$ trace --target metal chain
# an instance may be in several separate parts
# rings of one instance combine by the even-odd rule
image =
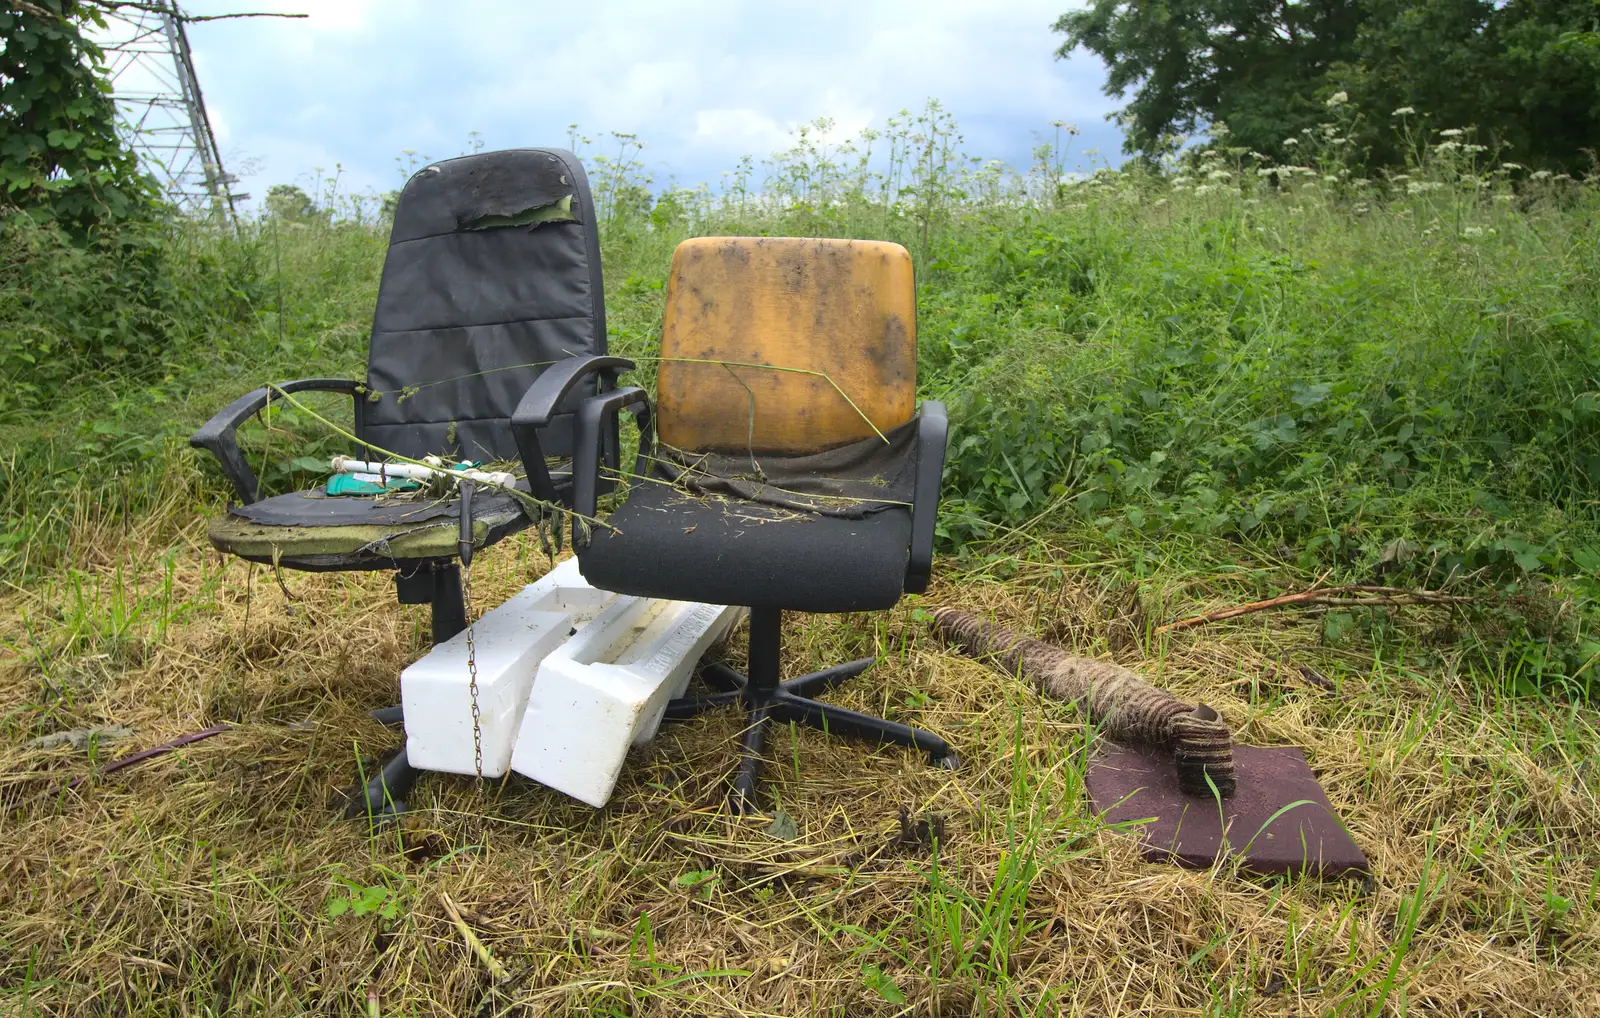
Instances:
[[[474,624],[472,606],[471,565],[466,563],[462,570],[462,588],[463,606],[466,619],[466,641],[468,654],[469,686],[473,732],[475,774],[482,784],[482,736],[480,722],[479,687],[475,655]]]

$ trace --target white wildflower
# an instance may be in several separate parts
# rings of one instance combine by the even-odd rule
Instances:
[[[1479,153],[1487,151],[1487,147],[1479,144],[1464,144],[1462,147],[1464,152],[1475,153]]]
[[[1512,201],[1514,196],[1509,194],[1496,194],[1493,199],[1500,202],[1508,202]]]
[[[1509,172],[1511,171],[1522,170],[1526,168],[1521,164],[1513,162],[1505,162],[1501,164],[1501,169]]]
[[[1230,171],[1223,169],[1211,170],[1207,175],[1208,179],[1214,181],[1221,181],[1230,179],[1232,175]]]
[[[1284,140],[1282,144],[1287,147],[1292,147],[1299,144],[1299,140],[1294,137],[1289,137]]]
[[[1260,199],[1250,198],[1251,199],[1246,199],[1245,204],[1248,206],[1254,206],[1260,204]]]
[[[1347,92],[1342,90],[1331,95],[1325,104],[1329,108],[1334,108],[1348,102],[1348,96]]]
[[[1398,183],[1407,181],[1411,179],[1409,174],[1395,174],[1391,179],[1394,182]]]
[[[1270,162],[1270,157],[1264,154],[1254,151],[1252,151],[1247,154],[1253,159],[1260,162]]]
[[[1154,207],[1159,207],[1167,203],[1168,199],[1164,198],[1159,198],[1154,203]]]
[[[1464,131],[1460,129],[1445,129],[1438,132],[1442,137],[1449,138],[1454,138],[1462,136]]]
[[[1479,237],[1483,236],[1484,232],[1483,227],[1469,226],[1462,229],[1462,236],[1465,238]]]
[[[1551,177],[1551,171],[1545,170],[1532,172],[1531,178],[1535,180],[1545,180]]]
[[[1331,175],[1326,175],[1322,178],[1324,182],[1331,184],[1337,184],[1339,179],[1338,177]]]
[[[1422,232],[1422,236],[1430,236],[1434,234],[1438,231],[1438,227],[1436,224],[1425,228]]]
[[[1404,106],[1394,110],[1391,116],[1406,116],[1415,114],[1415,109],[1410,106]]]
[[[1461,143],[1453,140],[1447,140],[1436,145],[1435,150],[1439,152],[1447,152],[1456,150],[1461,148]]]
[[[1194,190],[1195,195],[1200,195],[1210,193],[1218,189],[1212,185],[1206,184],[1198,186]]]
[[[1441,188],[1442,184],[1432,181],[1412,181],[1407,184],[1407,193],[1414,195],[1421,194]]]

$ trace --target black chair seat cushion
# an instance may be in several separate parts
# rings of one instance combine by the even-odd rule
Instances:
[[[856,519],[832,517],[717,496],[692,495],[667,483],[635,482],[625,503],[605,520],[613,529],[595,528],[589,547],[579,552],[581,573],[595,587],[629,595],[822,613],[880,610],[894,606],[902,594],[910,547],[910,511],[896,506]]]

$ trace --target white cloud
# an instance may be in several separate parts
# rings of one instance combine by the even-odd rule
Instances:
[[[405,148],[439,159],[463,151],[473,130],[490,147],[566,143],[570,123],[597,140],[614,131],[636,133],[648,146],[644,154],[657,180],[714,181],[742,155],[766,156],[789,145],[795,126],[831,116],[830,145],[935,96],[961,121],[969,152],[1021,164],[1055,118],[1083,125],[1082,145],[1114,153],[1121,139],[1101,118],[1111,103],[1098,93],[1104,70],[1091,57],[1057,62],[1051,25],[1068,0],[1015,0],[989,6],[949,0],[772,0],[762,3],[721,0],[598,0],[576,9],[518,0],[459,0],[447,5],[407,0],[254,0],[250,9],[308,12],[310,19],[202,22],[189,29],[214,122],[228,125],[229,143],[261,161],[250,191],[309,172],[308,154],[342,162],[356,185],[385,191],[398,180],[393,160]],[[226,0],[188,0],[192,14],[221,13],[237,7]]]
[[[750,108],[699,110],[695,115],[694,140],[716,151],[741,153],[774,151],[788,140],[788,129],[780,125],[770,116]]]

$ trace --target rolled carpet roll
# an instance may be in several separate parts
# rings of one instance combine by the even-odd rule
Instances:
[[[1118,664],[1070,655],[1059,648],[949,607],[934,611],[931,626],[937,634],[975,658],[984,659],[1006,673],[1022,676],[1047,696],[1069,702],[1086,702],[1090,717],[1114,740],[1129,740],[1172,750],[1181,787],[1186,794],[1210,796],[1212,785],[1222,797],[1232,796],[1236,786],[1231,734],[1216,712],[1203,704],[1189,705]]]

